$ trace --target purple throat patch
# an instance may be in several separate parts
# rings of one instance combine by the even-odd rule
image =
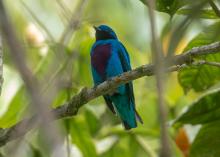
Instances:
[[[105,78],[107,76],[105,76],[107,64],[109,59],[111,55],[111,46],[110,44],[106,44],[104,45],[99,45],[94,48],[91,58],[91,63],[93,67],[98,73],[98,74],[102,76],[101,77]]]

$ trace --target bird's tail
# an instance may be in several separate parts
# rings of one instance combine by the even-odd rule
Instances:
[[[114,95],[113,97],[112,95],[113,102],[116,109],[116,111],[121,119],[124,127],[126,130],[130,130],[132,128],[136,128],[137,126],[137,121],[140,121],[138,122],[143,123],[142,119],[141,118],[137,112],[133,103],[130,102],[126,95]]]
[[[134,109],[135,113],[135,117],[134,122],[135,125],[129,124],[130,123],[122,119],[122,121],[123,125],[126,130],[130,130],[130,129],[138,127],[137,126],[137,121],[141,123],[142,124],[143,124],[143,120],[142,119],[136,110],[137,109]]]
[[[142,125],[143,123],[143,121],[141,117],[135,108],[135,114],[136,120],[138,120]]]
[[[129,130],[133,128],[136,128],[137,126],[138,125],[132,126],[130,126],[127,122],[122,120],[123,125],[125,129],[125,130]]]

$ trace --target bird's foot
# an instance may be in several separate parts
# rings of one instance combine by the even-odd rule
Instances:
[[[93,88],[95,91],[97,89],[98,85],[94,85]]]
[[[107,78],[106,81],[110,82],[114,79],[111,78]]]

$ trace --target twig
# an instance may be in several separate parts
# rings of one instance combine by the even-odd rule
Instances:
[[[195,47],[190,50],[186,51],[186,52],[171,58],[170,59],[170,63],[173,64],[173,63],[177,65],[184,64],[184,63],[188,63],[192,62],[192,59],[199,56],[204,55],[210,54],[214,54],[218,52],[220,52],[220,42],[216,42],[211,44],[198,47]]]
[[[64,4],[62,0],[56,0],[56,2],[59,6],[62,12],[63,16],[66,20],[67,22],[70,21],[70,15],[72,15],[72,13],[70,9]]]
[[[47,28],[40,20],[33,12],[27,5],[25,2],[21,1],[21,2],[23,6],[32,17],[37,23],[45,32],[52,42],[55,42],[55,40],[51,33],[50,32]]]
[[[8,45],[9,45],[10,51],[12,53],[11,56],[15,63],[17,68],[21,74],[22,78],[26,84],[26,85],[28,89],[32,94],[31,94],[33,98],[33,103],[36,104],[34,103],[38,104],[37,102],[38,94],[36,93],[37,89],[36,90],[34,86],[35,82],[37,85],[37,82],[34,77],[32,73],[23,60],[24,60],[24,52],[25,52],[22,46],[20,45],[18,40],[16,36],[15,35],[14,29],[13,29],[11,24],[8,18],[7,17],[4,6],[2,1],[0,1],[0,23],[1,29],[3,33],[5,39]]]
[[[67,27],[65,29],[61,36],[60,41],[60,43],[65,45],[69,41],[73,31],[78,27],[81,22],[81,16],[83,11],[83,7],[84,8],[87,1],[88,0],[81,0],[81,1],[78,7],[74,13],[73,13],[69,23]]]
[[[149,65],[144,65],[137,68],[131,71],[124,73],[119,76],[115,77],[110,80],[104,82],[96,87],[88,89],[87,88],[83,88],[80,93],[72,97],[70,101],[57,108],[50,111],[55,114],[55,119],[67,118],[68,117],[75,116],[80,107],[92,100],[100,96],[105,94],[114,89],[120,85],[139,78],[146,76],[152,76],[154,73],[154,68],[155,68],[153,64],[147,64]],[[220,41],[212,44],[194,48],[186,53],[176,56],[172,58],[172,62],[169,60],[165,59],[164,62],[170,62],[170,67],[166,68],[165,71],[168,72],[178,71],[180,69],[186,67],[186,63],[190,65],[191,64],[190,60],[194,57],[203,55],[212,54],[220,52]],[[9,142],[18,138],[25,135],[27,132],[36,127],[36,123],[38,120],[37,115],[30,118],[23,120],[20,122],[9,128],[1,130],[0,141],[0,146],[2,146]],[[22,127],[22,130],[17,129]]]
[[[202,1],[197,4],[198,3],[196,3],[191,6],[192,8],[192,10],[187,17],[180,22],[176,27],[173,28],[175,29],[170,31],[172,32],[171,37],[169,43],[169,48],[168,46],[167,54],[168,56],[172,56],[174,54],[175,50],[177,47],[179,43],[179,42],[184,35],[190,25],[196,18],[201,12],[202,11],[201,8],[205,6],[207,2],[206,1]],[[172,25],[172,23],[169,24]]]
[[[214,0],[210,0],[208,1],[210,5],[218,17],[220,17],[220,11],[217,6],[213,1]]]
[[[201,61],[194,62],[193,65],[204,65],[204,64],[217,67],[220,68],[220,63],[218,62],[212,62],[204,60],[199,60]]]
[[[26,88],[31,99],[32,105],[32,106],[40,116],[35,116],[30,119],[22,121],[21,123],[18,123],[17,127],[11,127],[15,129],[9,129],[10,134],[12,138],[22,134],[26,131],[30,130],[34,125],[36,125],[36,121],[40,121],[43,125],[43,127],[47,134],[53,141],[53,148],[58,141],[58,135],[52,137],[53,133],[49,132],[48,128],[48,122],[52,120],[53,116],[50,111],[49,108],[50,101],[41,95],[40,94],[41,88],[40,88],[38,80],[36,79],[31,71],[26,64],[25,59],[25,51],[23,47],[21,45],[15,34],[16,34],[8,17],[3,4],[3,1],[0,1],[0,27],[4,36],[5,40],[8,45],[11,55],[12,59],[14,62],[22,78],[25,83]],[[35,123],[31,123],[34,121]],[[8,137],[4,137],[2,138],[6,138]],[[33,118],[36,117],[38,118]]]
[[[2,35],[0,32],[0,94],[1,94],[3,83],[3,46],[2,39]]]
[[[167,118],[167,110],[165,105],[164,96],[164,82],[165,78],[164,71],[165,70],[164,67],[165,65],[163,61],[163,54],[161,49],[161,45],[157,37],[156,30],[156,24],[154,12],[155,4],[156,3],[152,0],[148,0],[149,17],[151,26],[152,46],[152,55],[154,59],[155,67],[156,81],[157,85],[158,101],[159,116],[160,122],[159,120],[160,126],[161,138],[161,142],[160,147],[161,145],[160,152],[160,156],[163,157],[170,157],[171,155],[169,137],[168,132],[166,124]]]

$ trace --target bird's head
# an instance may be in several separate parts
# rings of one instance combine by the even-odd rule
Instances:
[[[113,29],[106,25],[101,25],[97,27],[94,26],[95,32],[96,30],[96,41],[101,40],[113,39],[117,39],[117,35],[116,34],[113,30]]]

